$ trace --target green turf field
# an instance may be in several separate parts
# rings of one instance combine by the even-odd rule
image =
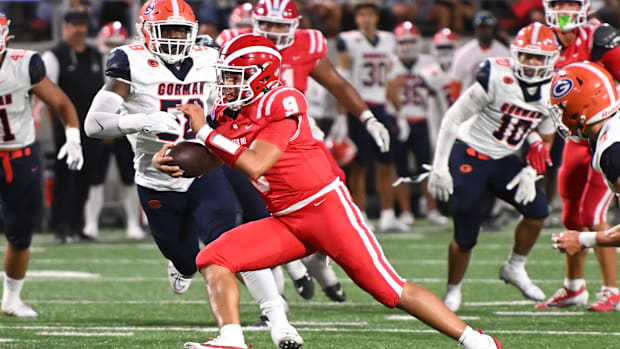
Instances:
[[[36,320],[0,317],[0,348],[182,348],[184,341],[204,341],[217,334],[204,295],[203,280],[197,276],[187,294],[181,296],[173,295],[168,286],[165,261],[152,241],[136,243],[126,241],[121,231],[102,231],[100,243],[54,246],[49,235],[35,235],[28,278],[22,297],[40,314]],[[474,328],[480,328],[501,339],[506,348],[620,348],[620,313],[588,313],[584,307],[570,308],[560,311],[533,312],[533,303],[525,301],[515,288],[498,281],[498,269],[511,248],[513,222],[500,233],[482,233],[463,287],[463,305],[459,314]],[[457,348],[456,344],[400,311],[384,308],[357,288],[338,270],[348,296],[347,302],[342,304],[331,303],[319,290],[312,301],[306,301],[297,295],[288,279],[286,294],[291,307],[290,320],[299,330],[309,349],[346,348]],[[451,235],[451,225],[436,227],[418,219],[411,234],[379,234],[385,253],[402,276],[426,287],[442,297],[445,288],[447,244]],[[530,276],[539,283],[548,296],[560,286],[564,271],[563,257],[550,249],[549,236],[554,230],[545,230],[530,257],[528,268]],[[246,340],[256,348],[274,348],[267,329],[246,328]],[[600,278],[595,256],[588,257],[586,276],[591,301],[600,286]],[[243,290],[241,312],[244,326],[255,322],[260,314],[247,293]],[[61,277],[51,271],[75,272]]]

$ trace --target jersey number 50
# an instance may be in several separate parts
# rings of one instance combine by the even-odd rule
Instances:
[[[190,127],[190,120],[188,115],[184,114],[185,117],[180,120],[183,131],[183,135],[182,136],[184,140],[194,139],[195,135],[192,131]],[[176,110],[177,105],[184,103],[181,99],[173,99],[171,100],[160,100],[160,110],[166,112],[172,109]],[[156,135],[160,139],[165,141],[176,142],[181,135],[170,134],[168,133],[160,133]],[[196,103],[204,108],[204,104],[201,99],[193,98],[195,99],[190,99],[185,103],[189,104]]]

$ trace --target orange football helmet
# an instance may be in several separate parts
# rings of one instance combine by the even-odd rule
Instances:
[[[588,19],[588,15],[591,9],[590,0],[572,0],[572,1],[580,4],[580,9],[575,11],[557,10],[554,9],[554,3],[561,2],[556,0],[545,0],[543,1],[545,16],[545,20],[548,25],[554,28],[558,28],[562,31],[570,31],[587,23]]]
[[[121,45],[125,44],[128,40],[129,36],[126,30],[120,21],[116,21],[107,23],[101,28],[97,36],[97,47],[101,53],[106,54],[114,48]]]
[[[293,44],[295,35],[295,31],[299,25],[299,16],[297,8],[292,0],[259,0],[254,7],[252,16],[253,30],[254,34],[268,38],[281,50]],[[266,23],[284,25],[288,25],[288,30],[285,32],[265,31],[261,26]]]
[[[520,30],[511,46],[511,53],[514,60],[514,66],[516,75],[519,79],[528,83],[535,83],[550,79],[554,71],[554,65],[559,57],[559,49],[552,29],[540,23],[536,22],[525,27]],[[542,60],[542,65],[527,64],[522,61],[529,56],[536,56]]]
[[[6,51],[8,39],[9,40],[14,37],[13,36],[9,34],[9,29],[10,21],[6,16],[5,14],[0,12],[0,54],[2,54]]]
[[[253,6],[251,2],[245,2],[238,5],[230,14],[228,22],[229,28],[235,29],[246,28],[252,28],[252,14]]]
[[[398,25],[394,30],[394,35],[397,43],[396,48],[396,55],[403,60],[413,60],[421,53],[421,44],[422,38],[416,26],[411,21],[405,21]]]
[[[189,57],[192,51],[196,37],[198,26],[193,12],[190,6],[184,0],[149,0],[142,7],[139,13],[139,19],[137,24],[137,28],[140,35],[147,48],[154,54],[170,65],[180,62]],[[185,38],[172,38],[166,37],[166,30],[183,28],[185,31]]]
[[[615,114],[620,105],[613,77],[601,66],[591,62],[585,61],[568,65],[557,72],[552,81],[550,97],[551,115],[559,134],[565,138],[584,139],[583,133],[586,126],[598,122]]]
[[[431,46],[431,51],[432,55],[436,58],[442,67],[450,67],[458,41],[458,37],[451,29],[447,28],[442,28],[433,35]]]

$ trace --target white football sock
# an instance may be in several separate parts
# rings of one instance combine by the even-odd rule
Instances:
[[[527,261],[527,256],[522,255],[518,254],[513,251],[508,261],[510,265],[516,268],[524,269],[525,265]]]
[[[328,287],[336,285],[338,281],[337,277],[332,267],[327,264],[327,256],[322,253],[316,253],[302,259],[303,263],[306,267],[309,272],[317,281],[321,286],[324,289]]]
[[[603,291],[607,290],[617,295],[619,294],[619,289],[617,287],[605,286],[604,285],[601,287],[601,291]]]
[[[85,226],[87,235],[90,235],[96,237],[98,234],[98,222],[101,211],[103,206],[104,196],[104,189],[103,185],[94,185],[89,188],[88,198],[85,204]]]
[[[446,293],[459,292],[461,291],[462,282],[457,283],[459,284],[447,284],[447,289]]]
[[[244,336],[240,324],[229,324],[221,327],[220,330],[220,336],[223,340],[237,344],[245,344]]]
[[[463,333],[458,341],[462,346],[468,349],[483,349],[494,348],[496,347],[491,337],[487,335],[482,334],[477,331],[473,330],[471,327],[467,326]]]
[[[127,226],[130,227],[140,226],[139,222],[140,212],[141,211],[140,206],[139,199],[136,187],[132,184],[133,185],[124,185],[122,191],[121,197],[126,215],[127,219]]]
[[[388,219],[393,220],[395,219],[395,213],[394,209],[382,209],[380,213],[380,220]]]
[[[2,300],[2,305],[12,304],[21,302],[21,298],[20,296],[21,292],[24,282],[25,278],[23,279],[14,279],[10,277],[5,274],[4,277],[4,284]]]
[[[276,267],[272,268],[272,272],[275,280],[278,291],[282,296],[284,293],[285,282],[283,273],[281,265]]]
[[[567,288],[569,290],[575,292],[579,290],[582,286],[585,286],[585,281],[583,278],[577,279],[569,279],[565,278],[564,281],[563,286]]]
[[[274,327],[281,327],[287,325],[288,323],[282,299],[278,291],[271,269],[262,269],[262,270],[247,272],[241,272],[243,279],[248,290],[254,299],[258,302],[262,313],[266,315]]]
[[[308,271],[304,265],[301,261],[302,260],[294,260],[284,265],[284,266],[292,280],[297,280],[301,278],[306,274],[308,273]]]

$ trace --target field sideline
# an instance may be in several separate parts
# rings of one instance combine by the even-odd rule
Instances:
[[[28,278],[22,296],[40,315],[36,320],[0,317],[0,348],[182,348],[184,341],[204,341],[218,333],[205,300],[203,280],[197,276],[187,294],[182,296],[172,295],[167,282],[165,261],[152,241],[135,243],[124,240],[122,231],[102,230],[100,243],[54,246],[50,235],[35,235]],[[501,339],[506,348],[620,348],[620,312],[601,314],[588,312],[584,306],[557,311],[534,311],[532,302],[524,301],[518,290],[498,280],[498,269],[509,253],[512,243],[512,223],[500,232],[482,233],[463,287],[463,307],[459,313],[473,328],[480,328]],[[297,295],[288,279],[286,294],[291,308],[290,319],[303,336],[309,349],[350,348],[458,348],[455,343],[402,312],[385,308],[359,289],[338,269],[348,296],[347,302],[340,304],[329,302],[319,289],[313,300],[307,302]],[[452,225],[432,226],[418,219],[411,234],[378,234],[385,253],[401,276],[424,286],[442,297],[445,288],[447,244],[450,240]],[[563,257],[550,248],[549,235],[558,229],[545,229],[527,264],[529,274],[549,296],[562,284],[564,266]],[[274,348],[267,329],[246,327],[246,341],[257,349]],[[600,276],[595,256],[589,255],[586,267],[586,276],[591,302],[600,287]],[[260,312],[243,289],[241,310],[244,326],[257,321]]]

